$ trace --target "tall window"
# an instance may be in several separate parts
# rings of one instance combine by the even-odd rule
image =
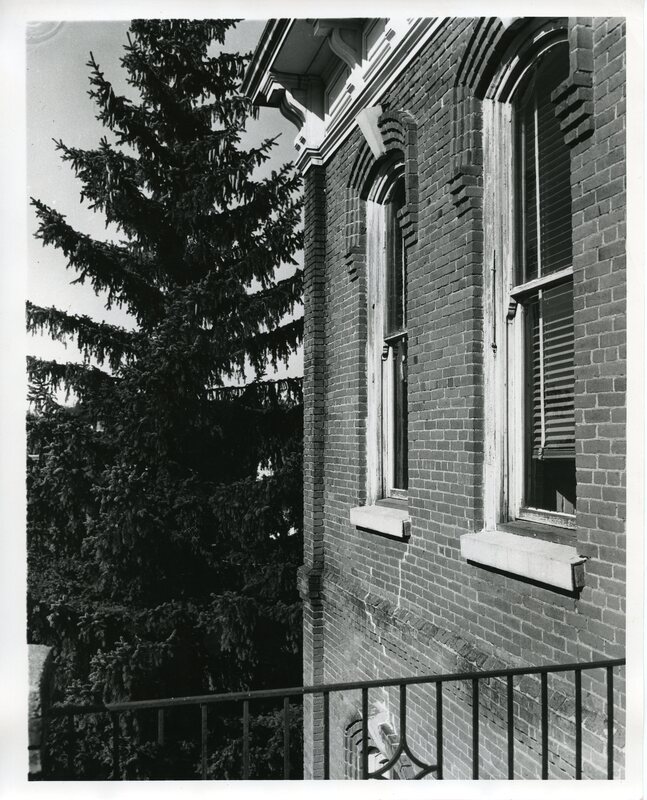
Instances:
[[[408,485],[407,370],[406,253],[401,231],[398,214],[404,205],[404,183],[401,179],[386,185],[381,194],[377,190],[368,204],[369,332],[368,352],[369,364],[369,490],[370,500],[405,499]]]
[[[522,329],[513,354],[523,376],[523,385],[512,401],[522,403],[522,410],[512,409],[522,421],[521,444],[523,469],[510,477],[519,484],[510,495],[518,501],[508,510],[511,517],[572,526],[576,499],[574,419],[574,355],[572,245],[572,213],[569,152],[560,129],[551,95],[568,74],[569,65],[567,44],[560,44],[547,51],[529,69],[513,99],[514,197],[514,265],[509,294],[509,308],[516,309],[514,324]]]

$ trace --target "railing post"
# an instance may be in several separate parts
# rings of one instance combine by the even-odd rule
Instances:
[[[547,672],[541,672],[541,729],[542,751],[542,780],[548,780],[548,703],[547,676]]]
[[[163,708],[159,708],[157,712],[157,744],[161,747],[163,747],[165,743],[165,713]]]
[[[208,728],[208,707],[205,703],[200,704],[201,716],[201,780],[207,780],[207,758],[208,752],[207,748]]]
[[[443,716],[442,693],[442,682],[438,681],[435,683],[436,695],[436,764],[437,768],[436,773],[436,777],[439,781],[443,779]]]
[[[249,701],[244,699],[243,704],[243,779],[249,779]]]
[[[400,737],[402,742],[406,742],[406,716],[407,712],[406,701],[406,684],[400,684]]]
[[[362,780],[368,780],[368,688],[363,686],[362,691]]]
[[[472,749],[472,776],[473,780],[478,780],[479,776],[479,685],[478,678],[472,678],[472,702],[473,706],[472,713],[472,732],[473,736]]]
[[[613,729],[614,723],[613,670],[612,666],[606,666],[607,690],[607,780],[613,780],[614,774],[614,756],[613,752],[614,740],[614,733]]]
[[[329,697],[329,692],[324,690],[323,697],[324,729],[324,780],[330,780],[330,742]]]
[[[582,780],[582,705],[581,682],[582,675],[581,670],[576,669],[574,674],[575,680],[575,780]]]
[[[67,725],[66,726],[67,730],[66,731],[67,748],[66,752],[67,766],[69,776],[73,778],[74,770],[74,752],[75,738],[74,717],[73,713],[68,713],[66,716]]]
[[[514,780],[514,706],[513,683],[513,675],[508,675],[506,680],[507,698],[507,747],[508,769],[508,780]]]
[[[290,746],[290,738],[289,723],[290,719],[289,714],[290,709],[289,706],[289,698],[287,695],[283,700],[283,727],[284,739],[283,743],[284,751],[284,779],[289,779],[290,767],[290,754],[289,750]]]
[[[111,714],[112,724],[112,757],[113,765],[112,780],[121,780],[120,755],[120,728],[119,712],[114,712]]]

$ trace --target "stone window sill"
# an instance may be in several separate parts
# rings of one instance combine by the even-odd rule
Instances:
[[[350,522],[356,527],[372,532],[399,539],[408,539],[410,535],[410,519],[407,509],[389,506],[381,504],[355,507],[350,509]]]
[[[468,561],[563,590],[570,592],[578,591],[584,584],[584,565],[586,558],[578,554],[575,547],[520,535],[500,530],[461,535],[461,555]]]

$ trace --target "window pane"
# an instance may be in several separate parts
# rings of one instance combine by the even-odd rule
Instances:
[[[571,513],[575,505],[574,414],[574,375],[573,288],[570,282],[540,292],[527,304],[528,378],[528,416],[530,423],[528,427],[529,475],[527,490],[527,503],[534,507]]]
[[[536,176],[534,104],[526,104],[525,108],[519,109],[519,138],[518,142],[519,154],[521,159],[520,172],[521,185],[519,193],[520,207],[520,256],[521,268],[518,280],[521,284],[537,277],[538,273],[537,246],[537,201]]]
[[[405,264],[402,235],[397,215],[403,204],[399,191],[387,207],[386,278],[386,302],[385,337],[404,330],[406,324],[405,313]]]
[[[393,405],[393,488],[402,489],[408,489],[408,451],[407,410],[407,344],[404,336],[393,343],[393,388],[394,392]]]
[[[518,252],[518,282],[525,282],[567,267],[572,263],[572,210],[570,176],[570,155],[557,119],[551,95],[561,82],[567,78],[569,70],[568,49],[566,45],[561,45],[550,50],[530,71],[515,104],[516,119]]]
[[[570,154],[555,114],[555,108],[550,98],[552,92],[568,76],[568,59],[566,48],[559,48],[552,58],[546,60],[539,70],[538,76],[537,119],[539,151],[538,155],[541,233],[541,274],[545,275],[572,265],[572,218],[570,172]]]

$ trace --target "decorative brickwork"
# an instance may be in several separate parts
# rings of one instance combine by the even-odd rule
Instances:
[[[322,168],[310,168],[306,183],[305,520],[306,550],[300,581],[304,598],[305,682],[330,682],[611,658],[624,656],[625,570],[625,80],[624,21],[611,19],[514,21],[459,19],[447,22],[432,43],[422,47],[381,101],[391,109],[407,109],[406,118],[387,110],[378,128],[405,166],[417,163],[417,187],[409,183],[411,226],[418,234],[409,240],[407,254],[409,490],[410,539],[397,542],[351,526],[350,509],[365,502],[367,390],[366,355],[367,311],[363,193],[377,161],[358,129],[353,131]],[[484,463],[484,353],[492,354],[484,326],[484,254],[482,100],[495,104],[503,58],[510,58],[542,31],[570,46],[572,86],[586,73],[591,95],[564,86],[557,113],[569,142],[573,219],[573,252],[577,499],[575,548],[588,558],[584,589],[575,598],[467,563],[460,555],[460,536],[483,529]],[[573,685],[568,676],[549,680],[551,752],[550,778],[574,777]],[[603,674],[583,676],[583,765],[587,777],[604,777],[606,696]],[[471,701],[467,685],[447,694],[444,712],[447,778],[470,778]],[[503,688],[494,683],[482,692],[481,777],[505,778],[506,736]],[[536,685],[525,680],[515,712],[515,770],[518,778],[538,778],[541,746]],[[411,689],[407,724],[412,750],[422,758],[433,759],[434,695]],[[331,778],[344,777],[344,731],[358,698],[342,693],[330,701]],[[311,699],[306,705],[306,776],[322,776],[322,714]],[[622,777],[624,682],[619,674],[616,684],[615,775]],[[371,702],[381,702],[397,720],[398,691],[371,691]]]
[[[299,589],[303,599],[304,629],[304,684],[320,683],[323,676],[323,609],[321,591],[321,577],[324,561],[324,426],[323,387],[326,374],[324,360],[325,318],[326,197],[325,192],[325,169],[317,167],[309,171],[305,179],[304,223],[305,229],[304,264],[304,309],[305,313],[304,360],[304,563],[299,572]],[[305,777],[322,778],[323,762],[323,744],[321,727],[316,721],[322,710],[321,699],[310,696],[304,699],[304,726],[305,750],[311,754],[305,764]]]
[[[460,215],[472,210],[481,208],[483,200],[481,95],[477,94],[480,86],[487,82],[491,74],[495,54],[500,53],[507,29],[498,18],[482,18],[474,21],[472,33],[456,73],[456,81],[449,98],[452,111],[451,168],[448,184],[452,200]]]
[[[418,202],[418,177],[419,171],[416,134],[416,123],[414,117],[407,112],[384,112],[377,121],[385,151],[384,160],[397,162],[405,183],[405,204],[399,216],[403,239],[407,247],[417,240]],[[344,260],[349,277],[353,282],[366,265],[366,230],[364,204],[365,193],[369,187],[377,162],[368,144],[364,142],[351,169],[345,200],[345,251]]]
[[[459,215],[471,210],[482,207],[483,188],[482,165],[482,140],[481,101],[473,95],[471,89],[461,86],[453,88],[450,98],[452,109],[451,176],[448,182],[453,204],[457,207]]]
[[[593,107],[593,31],[591,18],[575,18],[569,22],[569,37],[571,68],[569,78],[553,93],[552,98],[557,105],[556,113],[567,144],[572,147],[592,135],[594,126]]]
[[[386,112],[380,117],[378,124],[383,140],[387,155],[396,152],[402,154],[403,162],[403,172],[405,184],[405,205],[400,213],[400,223],[404,241],[407,246],[414,244],[417,238],[418,206],[418,183],[419,167],[418,160],[415,118],[409,112]]]

